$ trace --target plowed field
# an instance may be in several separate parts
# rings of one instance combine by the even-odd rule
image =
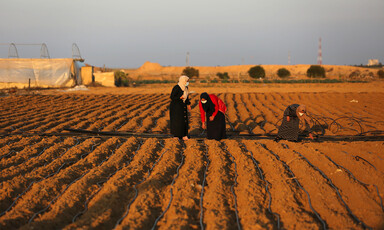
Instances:
[[[198,104],[198,94],[191,95],[192,109],[190,119],[190,140],[184,142],[163,136],[169,133],[169,94],[81,95],[77,94],[13,96],[0,98],[0,229],[81,229],[86,228],[109,229],[368,229],[384,229],[384,140],[372,140],[358,141],[336,138],[357,135],[368,137],[383,135],[384,125],[384,93],[276,93],[217,94],[227,105],[227,127],[229,138],[221,141],[206,140],[201,126]],[[292,103],[305,103],[312,118],[311,124],[319,138],[318,142],[305,139],[301,142],[273,141],[284,109]],[[151,136],[102,136],[71,133],[65,129],[78,129],[101,132],[156,134]]]

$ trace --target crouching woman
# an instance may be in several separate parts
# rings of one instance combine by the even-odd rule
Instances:
[[[309,118],[306,113],[307,113],[305,105],[294,104],[289,106],[285,109],[283,116],[283,120],[281,126],[279,127],[277,136],[275,140],[276,141],[278,141],[282,139],[292,141],[298,141],[299,139],[299,135],[300,127],[299,129],[300,121],[301,121],[305,123],[307,128],[309,125]],[[310,130],[309,131],[309,136],[312,140],[314,139]]]
[[[226,130],[225,115],[227,108],[223,101],[214,94],[208,94],[204,92],[200,96],[200,100],[199,105],[202,124],[202,128],[207,130],[207,138],[210,139],[220,140],[226,138]]]

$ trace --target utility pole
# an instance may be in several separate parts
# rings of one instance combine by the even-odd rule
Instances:
[[[321,40],[321,36],[319,39],[318,55],[317,59],[317,63],[318,65],[322,65],[322,49]]]
[[[289,50],[288,53],[288,65],[291,65],[291,55]]]

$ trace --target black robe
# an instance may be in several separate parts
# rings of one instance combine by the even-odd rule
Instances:
[[[296,111],[299,106],[299,104],[294,104],[289,106],[288,106],[284,112],[283,119],[281,126],[279,128],[277,136],[278,139],[283,139],[291,141],[298,141],[299,132],[300,130],[299,128],[300,120],[297,115]],[[287,121],[287,116],[289,116],[291,121]]]
[[[173,136],[181,138],[188,135],[188,130],[189,126],[188,121],[188,116],[187,105],[191,104],[188,97],[185,102],[184,104],[183,100],[179,98],[182,96],[184,92],[182,90],[179,85],[177,85],[173,87],[170,98],[171,98],[170,109],[170,127],[171,133]]]
[[[207,126],[207,139],[214,139],[218,141],[219,141],[226,138],[226,132],[225,115],[219,110],[216,114],[213,121],[210,121],[209,117],[210,118],[218,107],[219,107],[218,102],[219,101],[215,102],[218,104],[213,103],[213,102],[210,97],[207,93],[202,93],[200,97],[200,99],[205,99],[207,102],[203,104],[200,102],[206,116]]]
[[[216,115],[213,121],[211,121],[209,120],[210,114],[209,116],[207,112],[206,114],[207,126],[207,139],[214,139],[218,141],[219,141],[226,138],[226,131],[225,116],[220,110]]]

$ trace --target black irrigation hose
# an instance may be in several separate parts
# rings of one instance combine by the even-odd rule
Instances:
[[[28,223],[29,224],[33,221],[35,217],[41,213],[45,212],[63,193],[73,184],[79,180],[87,174],[90,170],[87,171],[82,175],[73,181],[58,195],[43,209],[35,213],[34,214],[29,220]]]
[[[98,182],[95,184],[98,186],[98,190],[91,195],[84,203],[84,210],[81,211],[75,215],[72,219],[72,223],[75,223],[76,219],[85,213],[88,209],[88,205],[90,200],[102,189],[102,185],[106,182],[114,175],[125,166],[121,166],[114,172],[109,175],[108,175],[106,179]],[[142,145],[142,143],[140,140],[139,143],[137,150],[134,152],[138,153],[137,152]],[[131,161],[135,154],[130,157],[130,159],[126,162],[128,163]],[[118,147],[114,150],[116,151],[116,150]]]
[[[243,124],[246,126],[251,134],[254,134],[250,126],[248,125],[244,122]],[[239,111],[237,107],[238,107],[236,100],[234,100],[234,106],[237,111],[236,115],[237,114],[239,114]],[[247,108],[249,107],[244,106],[250,116],[251,116],[251,113],[249,109]],[[241,100],[243,104],[245,104],[243,99],[242,98],[241,96]],[[240,118],[239,115],[238,117]]]
[[[245,144],[241,142],[238,142],[239,145],[243,147],[245,151],[249,152],[252,160],[253,162],[256,166],[259,172],[259,174],[260,178],[264,181],[265,185],[265,189],[268,194],[268,211],[277,218],[277,229],[280,229],[280,216],[279,214],[274,212],[271,210],[272,196],[269,190],[269,182],[264,178],[263,173],[263,172],[260,167],[259,164],[254,157],[253,152],[252,152],[246,148]]]
[[[92,169],[89,169],[79,177],[73,181],[58,195],[43,209],[37,212],[29,219],[28,224],[30,224],[36,216],[46,211],[60,196],[64,194],[67,189],[73,184],[79,180],[87,174]],[[110,157],[108,157],[102,161],[98,166],[107,160]],[[55,172],[58,173],[59,171]],[[83,156],[82,154],[81,158]],[[52,174],[50,175],[55,175],[53,174]],[[63,166],[65,163],[62,165]],[[45,177],[44,179],[46,179]]]
[[[292,178],[301,189],[306,193],[308,200],[309,205],[311,209],[321,223],[323,227],[323,229],[327,229],[327,225],[325,221],[321,218],[317,211],[313,208],[310,197],[309,193],[304,189],[298,180],[297,180],[295,175],[287,164],[282,160],[281,160],[279,156],[269,149],[264,144],[260,143],[257,144],[259,144],[270,153],[274,155],[277,160],[283,163],[284,167],[289,171],[292,177]]]
[[[381,135],[384,134],[384,130],[378,130],[368,131],[364,132],[363,126],[363,122],[368,122],[363,118],[359,118],[352,115],[350,116],[346,116],[338,117],[334,119],[329,117],[321,116],[314,114],[307,114],[308,117],[312,120],[313,126],[317,126],[315,127],[321,129],[321,134],[319,135],[324,135],[325,133],[325,129],[327,129],[331,131],[331,132],[335,134],[339,132],[341,130],[348,129],[356,131],[358,137],[359,136],[369,134],[377,135]],[[347,124],[351,127],[355,124],[357,124],[357,128],[346,128],[342,125],[339,122],[343,120],[351,122]],[[283,119],[279,119],[275,124],[275,126],[278,126],[279,122]],[[375,124],[377,123],[384,122],[384,121],[376,121]],[[332,130],[334,126],[335,127],[334,130]]]
[[[231,191],[234,198],[235,211],[236,219],[237,226],[239,230],[241,230],[242,229],[239,218],[238,212],[237,201],[237,197],[234,190],[234,187],[237,186],[238,183],[237,182],[238,175],[237,170],[237,165],[235,161],[235,159],[231,153],[227,150],[227,146],[225,144],[225,152],[227,152],[230,157],[231,160],[234,165],[235,172],[235,176],[233,185],[231,187]]]
[[[354,157],[358,162],[359,160],[360,159],[366,162],[370,165],[377,171],[377,168],[371,163],[367,160],[359,156],[354,156]]]
[[[6,158],[11,155],[11,154],[16,152],[16,150],[11,150],[9,153],[0,157],[0,160],[4,158]],[[49,147],[46,147],[42,150],[44,151],[42,151],[36,156],[32,156],[28,159],[23,162],[25,162],[31,159],[32,158],[36,157],[42,154],[42,152],[43,152]]]
[[[341,129],[346,129],[343,126],[338,123],[338,121],[344,119],[349,120],[353,123],[354,122],[358,124],[360,128],[360,133],[358,130],[354,130],[358,132],[357,136],[358,135],[362,135],[360,134],[364,132],[364,131],[361,124],[361,120],[357,119],[359,118],[352,117],[348,117],[345,116],[341,117],[334,119],[332,123],[329,126],[330,131],[333,124],[335,124],[337,128],[337,131],[335,132],[331,131],[334,133],[336,133]]]
[[[152,230],[155,230],[158,222],[165,214],[168,210],[172,202],[173,198],[173,186],[175,182],[179,175],[179,170],[182,166],[184,163],[185,155],[181,152],[180,151],[181,161],[178,167],[177,168],[177,173],[172,182],[170,186],[171,186],[170,191],[170,200],[166,208],[155,221],[154,226],[153,224]],[[184,150],[186,148],[185,144],[183,143]]]
[[[234,128],[232,123],[231,123],[227,114],[225,114],[225,119],[226,117],[227,122],[230,126],[233,132],[234,130],[235,132],[235,128]]]
[[[5,146],[8,146],[19,141],[20,141],[20,139],[18,140],[11,140],[6,143],[3,143],[5,144],[1,146],[1,148]],[[0,160],[5,156],[3,155],[4,156],[0,156]],[[14,151],[16,150],[12,150],[10,151]]]
[[[17,152],[15,150],[11,150],[9,153],[4,155],[0,157],[0,161],[1,160],[4,158],[6,158],[11,155],[11,154]]]
[[[300,153],[294,150],[291,150],[301,156],[308,164],[322,175],[335,190],[339,198],[342,202],[347,210],[349,214],[352,218],[355,221],[359,224],[361,224],[364,228],[368,229],[372,229],[371,227],[367,226],[364,222],[360,220],[353,214],[351,210],[342,197],[339,190],[333,183],[331,179],[325,175],[326,174],[319,169],[319,168],[314,165],[306,158]],[[289,146],[285,147],[286,148]]]
[[[383,202],[377,185],[373,184],[368,184],[361,181],[355,177],[351,171],[341,165],[338,164],[330,158],[330,157],[318,150],[317,151],[323,155],[335,165],[340,168],[344,169],[348,174],[351,177],[356,181],[363,185],[367,190],[369,188],[367,187],[371,185],[373,186],[377,189],[376,190],[378,196],[380,200],[380,204],[383,211],[384,212]]]
[[[209,158],[208,157],[208,148],[206,143],[204,142],[203,142],[205,147],[205,151],[204,155],[207,163],[205,168],[204,173],[202,184],[201,194],[200,199],[200,226],[202,230],[206,229],[205,228],[203,222],[203,212],[204,214],[203,201],[204,191],[206,179],[208,169],[210,162]]]
[[[357,161],[362,160],[366,162],[371,166],[377,171],[377,168],[371,163],[367,160],[359,156],[357,156],[347,153],[349,152],[344,151],[342,151],[348,155],[350,155]]]
[[[148,173],[147,176],[144,177],[143,180],[134,185],[133,187],[135,191],[135,195],[133,199],[131,201],[127,206],[126,211],[122,217],[117,221],[113,229],[117,229],[116,228],[123,220],[128,215],[130,207],[136,199],[138,196],[138,191],[137,186],[138,186],[144,182],[151,174],[151,173],[156,165],[161,159],[163,156],[168,150],[169,149],[165,149],[157,160],[147,172]],[[164,147],[164,145],[160,143],[163,147]]]
[[[9,211],[16,203],[19,198],[24,194],[25,194],[26,191],[29,190],[29,189],[33,184],[41,181],[42,180],[43,180],[42,178],[41,180],[37,181],[35,181],[31,182],[27,188],[21,193],[20,193],[9,207],[4,211],[0,213],[0,217],[4,215],[5,215],[5,213]]]
[[[16,203],[19,198],[26,193],[29,189],[34,183],[38,183],[56,174],[63,168],[65,164],[69,163],[73,163],[76,161],[72,161],[70,162],[66,162],[61,165],[56,172],[54,172],[39,180],[35,180],[31,182],[27,188],[21,193],[19,194],[13,202],[6,210],[1,213],[0,212],[0,217],[2,216],[12,208]],[[74,147],[79,144],[79,140],[77,143],[77,144],[68,149],[68,150]]]
[[[119,128],[113,130],[116,131],[117,131],[131,120],[131,118],[129,118],[129,119],[122,123],[119,127]]]

